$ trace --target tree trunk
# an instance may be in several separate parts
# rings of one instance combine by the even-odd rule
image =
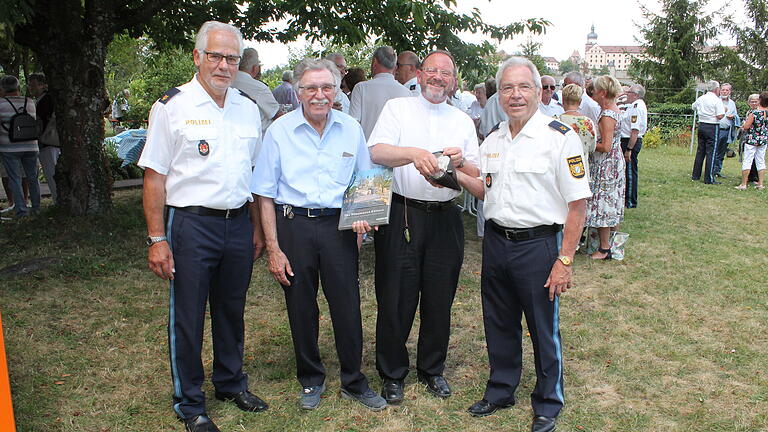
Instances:
[[[104,85],[104,67],[107,47],[113,36],[113,15],[109,9],[112,3],[104,1],[90,1],[83,3],[78,0],[37,0],[35,4],[35,17],[29,24],[18,29],[15,35],[18,41],[30,47],[35,53],[49,84],[49,91],[56,101],[55,112],[62,152],[56,170],[56,180],[60,205],[71,215],[105,212],[111,208],[112,174],[103,146],[104,132],[103,112],[106,105]]]

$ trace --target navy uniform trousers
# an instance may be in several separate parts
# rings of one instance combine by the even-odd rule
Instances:
[[[722,169],[724,160],[726,156],[728,148],[728,139],[730,132],[730,128],[720,128],[718,125],[718,134],[717,138],[716,147],[715,159],[713,163],[713,171],[715,175],[721,174]]]
[[[361,373],[362,353],[362,328],[358,274],[358,253],[355,233],[350,230],[338,231],[339,216],[306,217],[297,214],[291,219],[285,217],[282,210],[276,208],[276,221],[278,241],[292,268],[294,277],[287,276],[292,285],[283,287],[295,354],[298,380],[303,387],[322,385],[325,380],[325,369],[321,360],[318,344],[319,326],[319,311],[317,302],[318,282],[322,283],[323,292],[328,303],[333,327],[336,349],[340,365],[340,377],[342,387],[354,393],[361,393],[368,388],[367,378]]]
[[[630,155],[630,161],[626,164],[626,168],[625,172],[626,180],[625,207],[630,208],[637,208],[638,172],[638,156],[642,146],[642,137],[637,137],[637,139]],[[621,138],[622,153],[626,151],[628,146],[629,138]]]
[[[211,327],[214,354],[212,380],[217,392],[238,393],[247,389],[247,378],[242,369],[244,340],[244,308],[253,265],[253,230],[247,210],[232,218],[199,215],[175,208],[167,208],[166,231],[175,264],[175,277],[170,283],[170,308],[168,326],[171,369],[174,390],[173,397],[175,413],[181,418],[189,418],[205,413],[205,395],[201,388],[205,377],[201,356],[206,305],[210,305]]]
[[[548,289],[543,287],[558,255],[561,233],[523,241],[510,241],[488,220],[483,241],[483,256],[481,282],[481,294],[484,323],[490,367],[490,374],[484,397],[488,401],[501,406],[515,403],[514,393],[520,381],[522,369],[522,330],[521,317],[525,315],[533,346],[537,380],[531,398],[534,414],[538,416],[557,417],[564,403],[563,386],[563,367],[561,343],[559,328],[559,306],[558,297],[553,301],[548,300]]]
[[[389,225],[381,226],[375,234],[376,265],[375,270],[375,284],[378,308],[376,339],[376,363],[379,374],[384,379],[403,380],[409,372],[409,355],[406,346],[418,305],[420,310],[420,324],[417,348],[417,371],[430,376],[443,374],[450,334],[451,310],[463,259],[464,231],[459,208],[452,204],[443,209],[428,210],[407,205],[410,242],[406,241],[404,233],[406,207],[401,198],[393,197]]]
[[[692,180],[699,180],[702,175],[702,164],[704,164],[704,183],[709,184],[714,183],[714,159],[716,155],[719,126],[718,124],[703,123],[699,123],[698,133],[697,134],[698,142],[692,174]]]

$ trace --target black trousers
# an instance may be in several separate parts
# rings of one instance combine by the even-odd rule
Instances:
[[[318,282],[322,283],[323,292],[328,303],[334,332],[335,344],[340,366],[341,385],[346,389],[359,394],[368,388],[367,378],[361,373],[362,351],[362,331],[358,274],[358,253],[355,234],[350,230],[338,231],[339,216],[308,217],[296,215],[293,219],[286,218],[281,211],[276,211],[277,234],[280,247],[287,257],[294,273],[293,277],[289,276],[290,286],[283,286],[295,353],[298,380],[304,387],[322,385],[325,380],[325,369],[321,360],[318,344],[319,324],[319,311],[317,302]]]
[[[638,137],[632,150],[630,157],[630,161],[626,163],[626,171],[625,169],[626,181],[625,206],[627,208],[637,208],[638,174],[638,156],[642,146],[642,137]],[[626,151],[628,146],[629,138],[621,138],[621,146],[623,151]]]
[[[169,207],[166,222],[166,230],[175,263],[175,277],[170,283],[170,302],[168,328],[171,369],[174,390],[173,399],[175,412],[182,419],[205,413],[205,395],[201,388],[205,376],[201,356],[206,305],[210,307],[213,348],[213,365],[212,382],[218,392],[238,393],[247,389],[247,376],[242,372],[244,337],[244,308],[253,265],[252,225],[246,211],[231,219],[193,214]]]
[[[699,123],[698,134],[697,132],[698,142],[697,149],[692,174],[692,180],[699,180],[702,175],[702,166],[704,163],[704,183],[710,184],[714,182],[714,160],[717,143],[719,127],[718,124]]]
[[[487,382],[484,398],[497,405],[507,405],[515,402],[514,393],[520,381],[522,369],[522,328],[521,319],[524,314],[532,340],[537,380],[531,398],[534,414],[556,418],[564,404],[563,385],[563,363],[559,324],[559,302],[557,296],[553,302],[548,300],[548,290],[544,285],[558,254],[561,234],[519,242],[508,240],[490,225],[490,220],[486,225],[483,247],[481,290],[484,323],[490,367],[490,376]]]
[[[450,333],[451,309],[463,260],[464,232],[459,209],[453,205],[444,210],[427,211],[407,205],[410,242],[406,241],[404,234],[406,205],[393,199],[389,225],[380,227],[375,234],[376,265],[375,281],[378,306],[376,340],[376,365],[380,376],[385,379],[403,380],[409,372],[409,355],[406,346],[418,305],[420,312],[420,325],[417,349],[417,371],[427,375],[443,375]]]

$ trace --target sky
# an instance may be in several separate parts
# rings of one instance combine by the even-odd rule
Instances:
[[[577,49],[583,57],[586,37],[594,23],[598,44],[604,45],[637,45],[637,24],[645,24],[639,2],[635,0],[586,0],[579,6],[575,7],[579,2],[560,0],[536,1],[489,0],[458,0],[456,11],[467,14],[473,7],[478,7],[485,22],[492,24],[501,25],[527,18],[544,18],[552,23],[544,35],[531,35],[533,40],[542,44],[540,52],[542,56],[554,57],[559,61],[565,60]],[[246,45],[257,48],[264,70],[288,63],[288,45],[297,48],[304,46],[304,40],[288,44],[247,42]],[[724,6],[735,15],[737,21],[744,21],[743,4],[740,0],[710,0],[709,12]],[[521,43],[525,42],[528,36],[522,35],[498,44],[501,49],[508,53],[519,51]],[[647,0],[643,2],[654,12],[660,12],[659,0]],[[467,41],[478,42],[483,40],[483,35],[463,34]],[[720,37],[721,44],[733,44],[733,40],[726,34]]]

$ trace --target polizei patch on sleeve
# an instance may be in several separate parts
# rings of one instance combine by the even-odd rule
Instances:
[[[585,177],[585,170],[581,154],[580,155],[567,158],[568,166],[569,166],[570,174],[575,178],[579,179]]]

